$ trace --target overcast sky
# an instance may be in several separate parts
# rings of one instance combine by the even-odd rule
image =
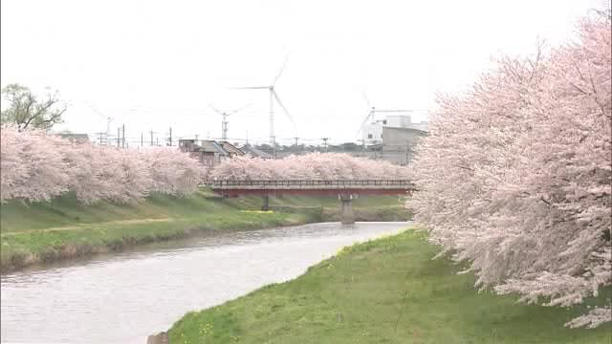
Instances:
[[[533,53],[538,39],[544,39],[552,46],[573,36],[577,19],[593,8],[602,8],[603,0],[497,1],[291,1],[286,0],[164,1],[115,1],[1,0],[1,84],[20,83],[39,93],[46,87],[59,91],[61,98],[69,104],[64,123],[56,129],[92,133],[106,130],[106,116],[112,116],[111,132],[116,133],[116,127],[125,123],[127,137],[139,140],[141,132],[152,130],[162,137],[172,126],[175,137],[221,137],[221,118],[208,105],[229,111],[249,104],[247,109],[230,116],[229,138],[263,142],[269,135],[267,90],[232,90],[231,87],[270,85],[287,58],[286,67],[276,86],[277,93],[297,123],[297,133],[283,112],[276,111],[276,136],[280,142],[293,142],[294,135],[309,143],[319,143],[321,137],[330,137],[333,142],[354,141],[361,122],[369,111],[364,94],[376,108],[425,110],[434,108],[435,91],[459,92],[490,66],[490,58],[504,53],[526,55]]]

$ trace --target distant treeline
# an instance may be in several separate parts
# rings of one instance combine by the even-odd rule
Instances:
[[[225,161],[210,170],[196,160],[174,148],[120,149],[115,147],[95,145],[88,142],[74,142],[55,135],[50,135],[41,130],[19,130],[13,126],[4,126],[1,130],[1,144],[0,167],[2,171],[0,200],[4,202],[13,198],[30,202],[47,201],[68,192],[74,192],[80,202],[88,204],[101,200],[123,203],[137,201],[153,193],[167,194],[181,196],[195,192],[207,178],[230,179],[405,179],[407,169],[384,161],[353,157],[347,154],[327,153],[315,153],[289,156],[283,159],[265,159],[246,157],[238,157]]]

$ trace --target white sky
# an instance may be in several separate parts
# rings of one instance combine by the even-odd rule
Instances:
[[[110,130],[116,134],[116,127],[125,122],[127,137],[139,140],[141,131],[155,130],[161,137],[172,125],[174,137],[221,137],[221,117],[210,109],[209,104],[227,110],[251,104],[248,109],[230,117],[229,132],[230,138],[263,141],[268,137],[268,94],[266,90],[229,90],[235,86],[257,86],[270,84],[288,56],[286,68],[276,86],[278,94],[298,124],[298,134],[281,111],[276,112],[276,136],[281,143],[293,142],[292,136],[301,136],[306,143],[320,143],[320,137],[330,137],[333,142],[355,141],[358,128],[368,111],[363,92],[377,108],[432,109],[435,91],[454,92],[463,89],[490,65],[490,57],[502,54],[533,54],[537,39],[545,39],[551,46],[566,40],[573,34],[577,18],[586,14],[589,9],[606,7],[603,0],[435,1],[298,1],[276,0],[174,1],[117,1],[1,0],[1,86],[16,82],[43,93],[45,86],[57,91],[70,107],[59,129],[92,133],[106,130],[105,116],[115,117]]]

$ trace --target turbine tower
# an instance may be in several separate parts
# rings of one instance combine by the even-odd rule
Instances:
[[[234,87],[233,89],[253,90],[258,89],[265,89],[269,91],[269,121],[270,143],[272,147],[276,147],[276,139],[274,131],[274,103],[276,102],[282,109],[285,114],[289,119],[297,132],[297,128],[293,119],[287,109],[281,101],[275,89],[275,85],[281,76],[285,68],[287,62],[286,58],[285,61],[279,72],[273,80],[271,84],[262,86],[240,87]]]
[[[240,111],[244,109],[250,105],[251,104],[247,105],[229,112],[221,111],[216,108],[212,105],[209,105],[213,110],[222,116],[222,139],[223,141],[227,141],[228,122],[227,117]]]
[[[94,106],[90,103],[86,103],[90,109],[96,113],[99,116],[105,119],[106,121],[106,130],[104,133],[104,143],[100,142],[100,143],[105,145],[108,144],[108,140],[111,134],[110,131],[110,124],[115,119],[111,117],[106,115],[100,111]]]

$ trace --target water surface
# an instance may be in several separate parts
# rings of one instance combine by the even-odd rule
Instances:
[[[395,233],[406,227],[406,222],[367,222],[348,226],[337,223],[324,223],[260,230],[217,233],[194,239],[150,245],[131,251],[113,255],[102,255],[86,260],[67,262],[5,275],[1,277],[1,342],[124,343],[145,343],[148,335],[167,329],[187,312],[213,306],[235,298],[267,284],[285,281],[296,277],[304,272],[306,268],[337,252],[341,247],[385,234]]]

